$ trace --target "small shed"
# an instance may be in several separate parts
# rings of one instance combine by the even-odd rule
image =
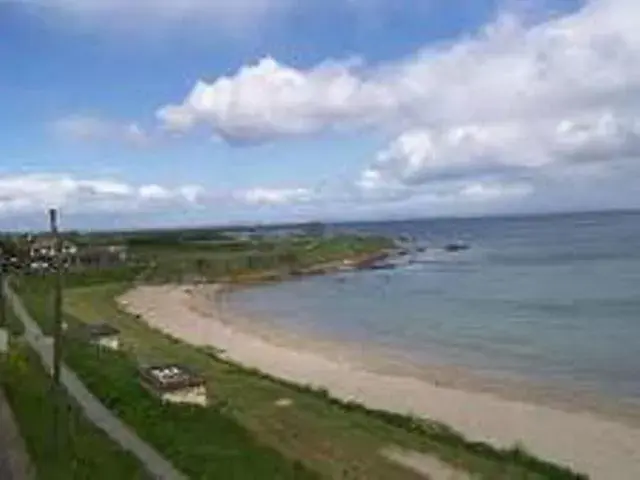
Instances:
[[[187,368],[177,364],[168,364],[145,367],[140,370],[141,384],[164,402],[183,404],[190,404],[204,406],[208,405],[208,398],[207,394],[206,383],[204,379]]]
[[[90,343],[101,347],[113,350],[120,350],[120,331],[112,325],[105,323],[94,323],[92,324],[88,324],[82,328],[82,334]]]

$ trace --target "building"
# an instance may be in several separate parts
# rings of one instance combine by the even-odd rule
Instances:
[[[29,249],[29,256],[33,259],[52,259],[55,255],[55,238],[46,236],[48,237],[44,237],[38,238],[31,242]],[[62,240],[60,248],[63,256],[68,257],[76,255],[78,251],[78,247],[74,244],[66,240]]]
[[[82,336],[88,340],[92,344],[104,348],[115,350],[119,350],[121,345],[120,338],[120,331],[116,328],[106,323],[95,323],[93,324],[88,324],[82,327],[81,332]]]
[[[142,368],[140,372],[141,382],[143,386],[164,402],[180,404],[190,404],[204,406],[208,405],[208,398],[205,380],[185,367],[175,364],[166,364]]]

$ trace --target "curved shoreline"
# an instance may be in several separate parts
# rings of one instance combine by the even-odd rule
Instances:
[[[276,343],[231,323],[235,318],[220,318],[220,312],[216,313],[216,298],[211,286],[195,287],[163,286],[159,287],[138,287],[121,297],[121,303],[128,311],[139,315],[152,326],[195,345],[212,346],[224,350],[226,357],[238,363],[293,382],[327,388],[334,396],[347,400],[355,400],[369,407],[422,416],[448,424],[473,440],[485,441],[497,446],[511,446],[515,443],[522,443],[535,455],[586,472],[593,478],[620,479],[640,479],[640,428],[632,422],[625,423],[586,411],[573,411],[502,397],[494,393],[462,389],[419,378],[369,371],[347,356],[322,354],[305,347],[304,341],[288,339]]]
[[[281,326],[275,326],[263,317],[257,317],[240,312],[226,303],[220,305],[222,285],[205,284],[188,290],[188,307],[200,316],[211,317],[214,311],[217,320],[237,331],[257,337],[272,345],[313,353],[367,372],[420,380],[442,387],[494,395],[503,399],[542,405],[572,413],[580,411],[594,414],[618,422],[640,428],[640,400],[605,397],[591,390],[577,390],[536,382],[526,378],[507,377],[489,372],[476,372],[469,367],[448,365],[434,361],[426,363],[394,349],[363,342],[348,341],[319,335],[315,332],[286,329]],[[228,292],[247,287],[233,285],[226,288]]]

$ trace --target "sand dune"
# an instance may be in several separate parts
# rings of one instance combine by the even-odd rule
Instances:
[[[130,312],[138,314],[152,326],[193,344],[214,346],[224,350],[229,358],[239,363],[291,381],[325,387],[336,397],[358,401],[370,407],[423,416],[446,423],[472,439],[484,441],[499,446],[511,446],[517,442],[524,444],[531,452],[543,458],[572,467],[596,479],[615,480],[636,480],[640,478],[640,428],[584,411],[569,412],[543,405],[506,399],[492,394],[440,386],[420,379],[372,372],[350,363],[309,351],[293,343],[274,342],[233,326],[233,317],[225,313],[223,322],[216,310],[212,286],[188,288],[175,286],[150,287],[143,286],[129,292],[121,298],[122,303]]]

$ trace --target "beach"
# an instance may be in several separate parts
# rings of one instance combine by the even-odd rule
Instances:
[[[216,347],[229,360],[293,382],[327,388],[332,395],[341,399],[358,401],[368,407],[415,415],[442,422],[458,430],[468,438],[504,447],[520,444],[533,454],[589,474],[591,478],[614,479],[640,479],[640,427],[631,415],[610,415],[586,409],[582,406],[557,408],[544,403],[472,388],[465,388],[446,376],[455,376],[455,371],[434,382],[418,376],[396,374],[390,369],[368,368],[366,346],[359,352],[342,355],[340,349],[327,344],[314,345],[311,340],[272,332],[269,336],[262,327],[251,328],[251,324],[219,304],[218,285],[188,286],[138,286],[119,299],[122,306],[131,313],[138,315],[151,326],[194,345]]]

